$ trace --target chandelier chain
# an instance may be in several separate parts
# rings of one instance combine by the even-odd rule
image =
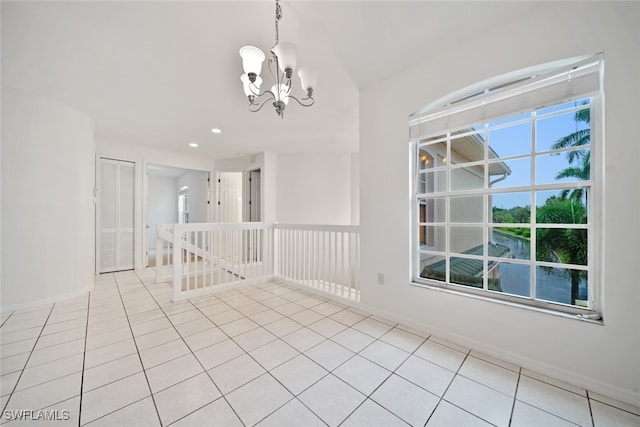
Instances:
[[[279,21],[282,17],[282,10],[280,5],[279,0],[276,0],[276,4],[275,17],[276,17],[275,22],[275,45],[273,46],[277,46],[279,42]]]

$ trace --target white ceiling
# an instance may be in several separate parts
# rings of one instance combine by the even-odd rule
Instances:
[[[307,65],[319,71],[315,106],[306,110],[291,101],[282,121],[268,104],[259,113],[249,113],[239,78],[243,68],[237,50],[245,44],[256,45],[267,53],[274,43],[274,1],[235,1],[81,2],[12,2],[2,1],[2,84],[60,101],[86,113],[94,119],[97,140],[141,145],[189,153],[188,142],[198,142],[198,153],[217,158],[227,158],[264,151],[280,153],[315,152],[358,152],[358,90],[418,61],[436,57],[442,49],[452,48],[477,32],[486,31],[531,7],[530,3],[441,2],[419,1],[282,1],[283,18],[280,24],[280,41],[294,41],[299,47],[298,65]],[[218,126],[224,132],[216,136],[209,131]],[[269,76],[263,67],[263,78],[268,82]]]

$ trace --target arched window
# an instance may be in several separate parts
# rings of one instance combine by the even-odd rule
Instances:
[[[602,74],[604,62],[601,54],[541,66],[486,81],[431,104],[409,118],[414,160],[413,241],[413,283],[431,286],[599,319],[599,242],[600,201],[599,184],[602,173]]]

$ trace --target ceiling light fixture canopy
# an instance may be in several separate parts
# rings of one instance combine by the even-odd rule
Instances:
[[[253,46],[245,46],[240,49],[239,53],[242,59],[244,72],[241,76],[244,92],[249,101],[249,110],[253,112],[259,111],[270,100],[278,115],[283,118],[284,110],[290,99],[294,99],[299,104],[307,108],[314,104],[313,91],[316,86],[317,74],[303,67],[297,72],[304,92],[304,97],[299,99],[292,95],[292,78],[296,65],[297,47],[292,43],[279,41],[279,31],[278,24],[282,17],[282,12],[279,0],[276,0],[275,23],[275,44],[270,53],[268,68],[275,82],[271,89],[259,92],[263,81],[260,75],[265,58],[265,54],[258,48]],[[258,100],[264,97],[262,101]]]

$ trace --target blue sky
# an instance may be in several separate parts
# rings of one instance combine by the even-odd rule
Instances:
[[[489,131],[488,140],[492,149],[501,157],[520,155],[530,153],[532,133],[532,122]],[[537,120],[536,139],[536,152],[550,150],[552,145],[559,139],[580,129],[587,129],[590,124],[575,121],[575,111],[559,115]],[[540,155],[536,157],[536,183],[541,184],[559,182],[555,178],[559,172],[570,166],[565,153]],[[530,184],[531,172],[530,158],[524,158],[504,161],[512,171],[511,175],[503,181],[494,184],[493,188],[504,188]],[[529,193],[510,193],[494,197],[494,207],[510,208],[516,206],[525,206],[531,204]],[[538,116],[552,112],[581,105],[584,101],[577,101],[537,111]],[[544,204],[544,200],[552,194],[548,191],[538,195],[539,199],[536,204],[540,205]],[[520,116],[515,118],[489,123],[493,125],[517,120],[528,116]]]

